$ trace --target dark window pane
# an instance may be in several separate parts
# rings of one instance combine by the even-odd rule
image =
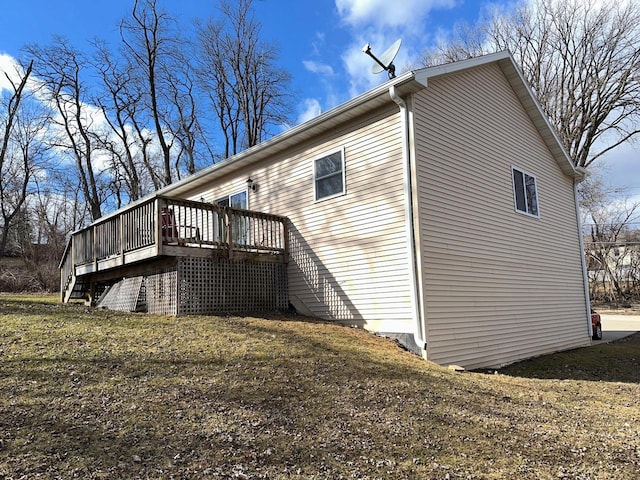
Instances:
[[[341,193],[343,192],[342,174],[339,173],[316,181],[316,199],[319,199]]]
[[[528,175],[526,175],[526,188],[527,206],[527,212],[533,215],[538,215],[537,194],[536,189],[535,178]]]
[[[239,193],[231,196],[230,199],[230,205],[232,208],[243,209],[247,209],[247,196],[246,192],[241,192]]]
[[[516,207],[518,211],[526,212],[527,211],[525,195],[524,188],[524,184],[523,173],[519,171],[514,169],[513,174],[514,187],[516,202]]]
[[[337,172],[340,172],[342,169],[342,156],[340,151],[323,158],[316,161],[316,179],[319,179]]]
[[[343,171],[343,156],[341,150],[327,156],[316,160],[314,164],[316,200],[335,195],[340,194],[344,192]]]

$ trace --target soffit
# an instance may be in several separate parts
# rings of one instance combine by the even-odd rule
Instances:
[[[420,90],[428,85],[429,78],[452,74],[459,71],[495,62],[499,65],[564,174],[577,178],[582,178],[582,172],[576,170],[552,126],[515,63],[510,53],[506,51],[444,65],[407,72],[381,85],[302,124],[296,126],[262,143],[160,190],[157,194],[178,196],[191,190],[209,184],[217,178],[250,166],[336,128],[342,124],[391,102],[389,87],[394,86],[398,95],[405,96]]]

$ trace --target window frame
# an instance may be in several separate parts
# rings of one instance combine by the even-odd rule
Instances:
[[[312,161],[313,177],[313,181],[314,203],[323,201],[345,195],[346,193],[346,173],[345,150],[343,146],[326,152],[321,155],[314,157]],[[340,175],[341,173],[342,190],[332,194],[318,198],[318,190],[317,185],[318,181],[337,175],[339,173],[337,172],[320,177],[316,175],[317,170],[316,168],[317,162],[333,155],[340,152],[341,168]]]
[[[225,206],[232,209],[249,210],[249,201],[250,197],[248,188],[240,190],[225,196],[219,197],[211,203]],[[237,243],[244,245],[248,241],[250,236],[249,229],[249,219],[245,217],[232,216],[231,225],[231,234]],[[215,238],[218,240],[227,238],[227,227],[225,221],[220,222],[218,216],[214,216],[214,226]],[[245,204],[245,208],[232,207],[231,197],[244,195]],[[219,202],[226,201],[229,205],[224,205]]]
[[[511,168],[511,177],[514,205],[514,209],[516,213],[528,216],[532,218],[540,218],[540,206],[538,184],[536,176],[518,166],[512,165]],[[535,203],[536,213],[531,213],[529,210],[529,203],[526,190],[527,180],[527,176],[533,180],[535,195]],[[526,210],[519,209],[518,204],[518,192],[516,188],[515,173],[516,171],[522,174],[522,187],[521,194],[524,195],[524,201]]]
[[[245,190],[240,190],[230,194],[217,198],[212,201],[213,204],[222,204],[219,202],[226,200],[229,205],[222,205],[232,208],[237,208],[235,207],[231,207],[231,197],[243,194],[245,195],[245,199],[246,207],[245,209],[249,210],[249,198],[250,198],[248,189],[243,189]]]

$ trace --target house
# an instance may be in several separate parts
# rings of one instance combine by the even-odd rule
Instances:
[[[628,303],[640,295],[640,230],[622,224],[620,225],[604,225],[592,226],[589,234],[584,235],[585,250],[590,290],[590,298],[610,302],[618,301]]]
[[[110,256],[96,253],[106,245],[95,225],[73,235],[78,246],[84,241],[84,266],[78,266],[79,251],[62,259],[63,293],[96,288],[118,276],[138,285],[141,277],[147,278],[146,298],[180,297],[171,312],[182,313],[180,305],[209,305],[185,311],[213,311],[212,298],[232,297],[256,305],[293,305],[298,312],[362,328],[395,338],[408,348],[440,364],[456,363],[467,368],[497,367],[536,355],[588,345],[591,339],[589,298],[575,190],[584,173],[573,165],[508,51],[450,64],[408,72],[267,141],[161,190],[157,195],[112,214],[100,223],[112,221]],[[143,221],[148,240],[126,241],[127,219],[133,208]],[[227,279],[199,281],[199,270],[210,271],[236,269]],[[244,263],[263,270],[259,281],[251,280],[257,273],[241,273]],[[272,222],[266,231],[254,233],[258,219]],[[188,230],[166,236],[169,224]],[[277,284],[276,292],[269,292],[265,301],[258,292]],[[180,217],[166,220],[159,212]],[[203,267],[204,259],[217,265]]]

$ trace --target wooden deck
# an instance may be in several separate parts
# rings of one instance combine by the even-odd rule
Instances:
[[[156,262],[168,257],[210,257],[219,254],[230,259],[249,258],[265,261],[285,262],[287,257],[287,218],[281,216],[168,197],[157,196],[104,217],[93,224],[72,234],[60,264],[61,278],[61,301],[66,302],[72,298],[86,297],[95,282],[134,274],[152,260]]]

